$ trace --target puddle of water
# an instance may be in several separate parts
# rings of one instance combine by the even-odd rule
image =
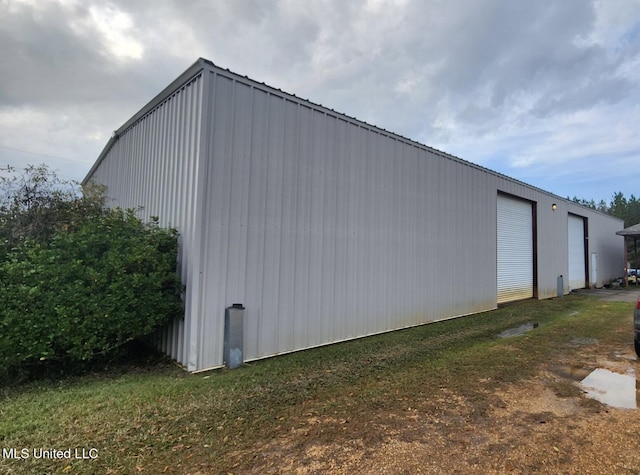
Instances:
[[[537,323],[527,323],[518,327],[506,330],[502,332],[497,336],[500,338],[507,338],[521,335],[536,328],[540,325]]]
[[[592,369],[583,368],[564,364],[557,364],[552,366],[551,365],[551,370],[556,374],[562,377],[570,379],[577,382],[582,380],[588,376],[592,371]]]
[[[615,373],[602,368],[598,368],[593,371],[581,381],[581,385],[589,397],[609,406],[620,408],[637,409],[636,378],[632,375]]]

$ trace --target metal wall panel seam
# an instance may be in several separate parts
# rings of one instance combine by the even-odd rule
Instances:
[[[245,254],[244,291],[243,302],[246,308],[249,301],[260,303],[260,305],[255,305],[250,309],[244,311],[250,322],[249,326],[245,321],[245,347],[253,346],[252,353],[258,356],[261,341],[262,315],[264,311],[264,304],[260,292],[253,290],[252,284],[264,267],[265,263],[264,256],[260,259],[253,256],[254,242],[260,231],[252,211],[254,207],[252,198],[256,184],[256,174],[260,172],[260,166],[256,166],[254,154],[257,141],[255,135],[256,127],[256,103],[258,99],[255,87],[251,85],[249,91],[250,100],[246,115],[248,124],[245,137],[249,137],[248,150],[245,150],[247,165],[247,176],[242,185],[246,182],[247,208],[246,230],[247,234],[244,253]]]
[[[189,355],[189,345],[184,343],[185,333],[185,326],[187,326],[187,315],[189,323],[199,320],[200,311],[198,295],[201,291],[200,266],[199,258],[194,258],[198,252],[202,231],[200,225],[197,221],[198,211],[204,204],[196,198],[202,193],[203,187],[199,187],[195,181],[199,162],[203,160],[202,149],[202,131],[206,120],[203,116],[205,101],[204,97],[205,85],[208,75],[202,73],[195,84],[195,93],[192,98],[191,109],[192,123],[190,142],[192,147],[188,155],[190,159],[186,169],[186,175],[187,179],[185,191],[188,197],[185,201],[184,220],[184,227],[181,232],[186,235],[183,239],[183,244],[181,270],[183,280],[189,288],[185,289],[184,296],[185,314],[182,321],[177,322],[174,330],[175,350],[184,365],[188,365]]]
[[[291,197],[294,180],[290,178],[294,173],[292,172],[293,166],[288,166],[284,158],[290,155],[288,151],[290,142],[287,135],[290,105],[286,99],[268,93],[268,113],[269,121],[266,141],[269,145],[268,168],[267,174],[271,173],[271,165],[274,160],[280,160],[278,174],[274,176],[275,183],[280,183],[279,199],[274,199],[274,206],[280,207],[280,216],[274,219],[274,226],[278,226],[280,232],[279,239],[274,244],[274,250],[279,257],[277,276],[277,292],[274,297],[276,311],[280,318],[276,318],[272,324],[273,332],[271,341],[275,348],[286,348],[291,340],[287,331],[289,320],[293,317],[290,293],[285,292],[292,287],[293,264],[290,258],[291,242],[291,204],[293,200]],[[271,140],[278,146],[278,151],[273,151]],[[268,278],[265,270],[263,281]],[[269,196],[269,187],[264,191]],[[268,252],[265,244],[264,253]],[[267,224],[265,217],[265,233]]]
[[[330,146],[327,156],[331,158],[327,170],[329,188],[326,194],[324,225],[325,231],[329,226],[329,231],[324,243],[326,251],[322,254],[331,254],[326,263],[326,270],[322,280],[330,295],[330,299],[323,302],[321,314],[328,323],[328,327],[323,339],[334,340],[339,335],[336,331],[337,322],[335,309],[339,308],[337,289],[337,272],[336,259],[340,242],[340,224],[338,214],[338,203],[339,179],[338,175],[339,159],[337,151],[339,146],[336,139],[337,133],[338,119],[331,115],[325,140]]]
[[[369,253],[369,249],[367,239],[368,234],[365,230],[367,226],[367,214],[358,212],[358,210],[366,209],[369,182],[368,175],[368,165],[356,181],[356,172],[351,178],[359,184],[358,203],[355,211],[356,219],[356,226],[358,238],[354,248],[356,256],[355,279],[355,284],[356,292],[354,293],[355,305],[357,309],[357,317],[355,328],[355,335],[362,334],[365,330],[364,316],[368,309],[364,308],[370,300],[365,283],[364,275],[366,272],[366,267],[368,263],[365,258]],[[361,166],[366,163],[369,155],[368,150],[368,144],[360,138],[364,135],[364,128],[358,127],[357,131],[360,150],[359,159],[357,165]],[[358,299],[364,300],[358,303]]]
[[[296,136],[294,145],[296,149],[295,160],[291,160],[296,164],[294,179],[296,184],[292,211],[292,233],[294,237],[292,259],[292,267],[294,276],[293,281],[291,302],[292,306],[291,335],[290,348],[294,349],[298,347],[299,343],[302,339],[300,332],[301,321],[304,315],[300,307],[300,296],[304,297],[304,273],[300,268],[303,263],[301,250],[304,246],[305,240],[305,217],[304,206],[305,181],[304,177],[306,164],[304,157],[306,157],[305,150],[307,129],[304,115],[305,107],[301,106],[299,102],[295,102],[294,109],[295,121],[292,128],[286,131]]]
[[[227,293],[228,251],[229,230],[230,184],[231,141],[233,104],[233,80],[217,73],[213,90],[216,98],[216,104],[213,110],[213,122],[210,134],[213,142],[210,155],[211,165],[210,181],[207,185],[214,193],[207,203],[210,210],[207,216],[208,226],[211,232],[206,244],[211,247],[206,270],[207,306],[208,312],[207,317],[203,324],[207,331],[203,331],[200,336],[203,353],[211,330],[213,337],[217,334],[215,330],[222,330],[222,317],[220,306],[224,306]]]
[[[249,174],[247,187],[248,201],[248,219],[247,224],[248,230],[246,256],[247,268],[245,274],[245,282],[246,296],[244,302],[245,308],[251,308],[250,312],[244,311],[248,321],[245,325],[245,350],[246,354],[260,355],[260,349],[263,343],[263,317],[267,310],[269,303],[264,301],[264,296],[262,292],[264,270],[267,265],[267,258],[263,251],[266,239],[264,221],[266,214],[260,210],[265,203],[265,197],[262,188],[266,187],[266,178],[262,161],[261,153],[268,154],[261,130],[268,121],[268,116],[264,113],[265,103],[264,92],[260,92],[257,88],[252,88],[251,111],[250,115]],[[256,118],[262,115],[262,121]]]
[[[164,193],[166,193],[164,181],[167,179],[163,177],[162,170],[166,170],[168,157],[170,155],[172,134],[173,134],[172,119],[175,113],[173,109],[173,105],[175,101],[171,100],[172,96],[171,95],[164,104],[163,109],[163,122],[162,145],[161,153],[156,162],[152,161],[149,165],[153,171],[155,178],[154,182],[152,186],[156,187],[156,194],[158,201]]]
[[[150,112],[146,119],[149,129],[146,135],[148,144],[149,155],[152,159],[159,160],[158,146],[157,143],[158,136],[157,127],[159,114],[155,112]],[[157,183],[156,177],[150,174],[149,178],[152,183]],[[152,192],[150,199],[153,200],[158,200],[160,196],[153,196],[157,194]],[[150,208],[156,209],[155,203],[153,201]],[[158,215],[163,218],[161,214]]]
[[[301,345],[299,342],[303,341],[302,329],[300,328],[303,324],[302,319],[306,320],[306,316],[301,307],[301,300],[304,301],[306,286],[304,281],[305,273],[300,267],[306,267],[303,262],[303,251],[305,247],[307,226],[306,225],[306,217],[308,214],[305,209],[305,191],[306,181],[305,177],[306,159],[307,131],[306,118],[303,113],[308,109],[296,103],[298,120],[295,127],[298,128],[298,150],[297,157],[298,165],[297,172],[296,205],[295,226],[293,231],[296,235],[294,257],[294,265],[293,312],[294,318],[292,324],[293,333],[292,348],[296,348]]]
[[[200,264],[194,256],[197,252],[197,246],[194,246],[198,239],[193,226],[193,216],[188,213],[183,213],[181,204],[188,200],[187,194],[197,195],[200,191],[197,187],[194,189],[181,186],[181,180],[188,176],[195,162],[202,159],[196,150],[197,145],[193,144],[193,150],[180,149],[176,158],[177,166],[181,171],[179,176],[176,180],[176,191],[178,198],[173,207],[174,211],[172,220],[181,232],[183,245],[181,250],[183,281],[186,285],[184,297],[185,310],[184,321],[175,323],[172,329],[172,346],[175,353],[180,355],[180,361],[191,370],[197,365],[197,356],[195,366],[188,344],[184,344],[184,339],[199,318],[197,298],[193,298],[198,294],[198,279],[196,273]],[[200,135],[197,131],[204,125],[201,117],[194,116],[195,110],[193,100],[198,94],[206,80],[204,76],[200,74],[185,90],[182,107],[182,114],[185,115],[181,135],[188,135],[190,142]],[[185,117],[191,117],[190,121]]]
[[[189,87],[189,94],[185,100],[185,116],[184,120],[185,128],[185,132],[183,141],[180,173],[178,179],[178,191],[180,198],[179,206],[176,209],[175,222],[184,224],[189,214],[187,206],[189,199],[190,190],[187,185],[189,178],[190,164],[193,160],[195,143],[195,140],[192,135],[194,130],[197,125],[194,121],[193,111],[197,107],[193,99],[198,96],[197,83],[192,83]]]
[[[320,112],[313,112],[313,128],[315,135],[313,150],[312,177],[312,221],[313,225],[312,232],[312,244],[310,249],[311,261],[310,269],[311,273],[309,303],[309,315],[310,321],[313,326],[310,331],[312,344],[318,344],[321,340],[325,323],[321,312],[323,299],[328,297],[322,293],[322,277],[325,265],[323,251],[325,229],[323,221],[326,179],[325,141],[326,125],[324,114]]]
[[[162,136],[162,147],[156,161],[151,160],[147,165],[152,169],[156,179],[151,185],[155,188],[154,192],[150,198],[152,202],[155,202],[159,206],[164,192],[163,181],[167,179],[164,177],[165,163],[169,149],[171,145],[172,123],[171,119],[174,113],[172,109],[173,101],[169,101],[164,105],[162,113],[164,117],[163,125],[164,129]],[[140,189],[137,185],[135,189],[139,190]]]
[[[279,251],[280,243],[277,237],[282,231],[276,227],[276,217],[269,219],[269,213],[277,208],[281,213],[282,208],[270,204],[270,189],[282,191],[282,185],[274,184],[272,178],[274,162],[279,153],[273,151],[271,140],[277,141],[277,135],[271,134],[270,128],[277,120],[272,110],[271,95],[267,92],[255,88],[252,120],[253,124],[253,135],[258,139],[252,139],[251,159],[252,169],[249,192],[254,196],[253,203],[254,212],[249,214],[249,224],[253,226],[251,235],[255,254],[248,254],[247,259],[250,263],[255,262],[257,268],[251,273],[255,284],[251,286],[247,283],[247,299],[253,292],[255,296],[256,306],[253,316],[256,335],[255,354],[260,356],[267,353],[269,348],[272,352],[278,348],[275,342],[278,329],[277,319],[266,321],[272,315],[279,315],[277,297],[280,291],[279,286],[280,281],[278,264],[280,259]],[[265,293],[265,281],[270,276],[275,289],[271,292]],[[280,171],[276,160],[276,171]],[[256,105],[256,98],[260,98]],[[272,274],[268,273],[272,269]]]
[[[285,132],[295,137],[292,145],[295,152],[295,159],[291,161],[295,168],[295,174],[291,175],[295,184],[293,194],[291,224],[292,239],[291,262],[293,277],[291,291],[291,321],[290,340],[288,348],[295,349],[300,341],[299,329],[301,317],[300,304],[300,296],[302,292],[302,279],[300,267],[302,260],[301,255],[304,239],[304,216],[302,196],[304,192],[304,169],[305,165],[303,151],[306,141],[306,130],[303,117],[303,107],[297,102],[291,101],[292,107],[292,113],[295,119]]]
[[[178,182],[179,176],[180,162],[182,151],[182,143],[184,132],[184,110],[187,85],[177,92],[175,102],[175,115],[173,147],[172,159],[168,163],[169,174],[164,181],[169,196],[175,196],[174,201],[170,204],[168,200],[164,200],[163,207],[166,213],[167,223],[176,216],[176,209],[179,205]]]
[[[313,319],[317,319],[318,323],[316,329],[315,340],[322,341],[329,330],[328,325],[329,321],[323,313],[323,303],[328,302],[332,298],[324,282],[324,277],[327,271],[328,257],[332,254],[333,248],[325,253],[327,233],[329,229],[325,220],[327,203],[327,188],[329,184],[328,167],[331,160],[327,153],[326,138],[328,131],[328,119],[324,113],[316,113],[315,117],[317,123],[314,129],[318,131],[318,138],[316,162],[316,177],[314,181],[317,185],[316,199],[317,203],[316,220],[317,231],[315,233],[317,242],[315,248],[317,254],[315,258],[317,264],[315,288],[320,290],[314,292],[314,297],[312,301]]]
[[[423,290],[426,285],[426,281],[428,274],[422,263],[424,258],[423,249],[421,238],[420,223],[422,220],[422,204],[420,191],[421,175],[427,164],[419,164],[416,147],[411,147],[408,153],[411,157],[412,169],[409,174],[413,181],[412,185],[414,192],[411,198],[412,204],[412,208],[416,211],[413,219],[409,216],[412,226],[414,255],[415,257],[412,261],[412,273],[415,277],[412,291],[413,295],[413,307],[417,313],[415,316],[415,323],[426,320],[425,305],[422,300]],[[420,275],[420,279],[416,278]]]
[[[318,251],[322,238],[320,232],[321,222],[321,195],[322,187],[320,171],[321,167],[320,160],[320,128],[319,111],[312,110],[310,114],[311,137],[310,150],[309,185],[309,245],[308,249],[309,257],[309,263],[308,270],[309,274],[307,296],[307,345],[318,344],[318,336],[321,331],[322,324],[317,314],[318,310],[317,291],[319,283],[318,276],[321,272],[322,263]]]
[[[226,259],[225,274],[227,282],[223,296],[223,305],[229,305],[230,289],[234,280],[232,276],[237,273],[234,267],[236,254],[234,249],[236,242],[235,238],[234,217],[235,180],[237,180],[237,173],[234,173],[236,158],[235,140],[238,117],[237,116],[237,102],[238,92],[236,79],[231,79],[231,104],[229,112],[229,116],[230,128],[228,138],[228,153],[225,157],[225,162],[229,164],[229,175],[224,175],[228,180],[229,193],[225,198],[225,215],[223,218],[226,225],[226,248],[224,254]]]
[[[361,163],[367,163],[366,168],[362,174],[363,180],[361,191],[359,210],[366,210],[360,213],[362,216],[362,231],[359,233],[362,244],[362,248],[357,250],[360,260],[358,280],[360,289],[356,297],[364,296],[363,301],[359,309],[359,316],[357,334],[364,334],[368,333],[368,318],[371,307],[371,301],[372,297],[367,278],[371,276],[372,281],[379,277],[372,273],[371,253],[372,248],[371,237],[371,211],[376,203],[371,191],[372,186],[371,151],[372,143],[365,140],[364,154],[361,158]],[[366,137],[367,133],[366,129],[363,128],[359,131],[362,136]]]
[[[305,313],[306,313],[306,327],[305,332],[306,346],[317,344],[316,337],[318,330],[319,323],[315,317],[316,304],[315,300],[316,294],[318,266],[316,248],[319,238],[316,231],[318,226],[317,222],[318,218],[318,167],[317,146],[318,142],[317,111],[310,108],[309,117],[309,147],[308,151],[309,159],[307,172],[308,226],[308,245],[306,250],[307,268],[307,281]]]
[[[352,159],[347,161],[347,180],[349,191],[349,197],[347,215],[347,229],[349,238],[347,242],[347,274],[346,278],[347,288],[347,308],[352,309],[352,315],[344,321],[347,328],[346,337],[352,337],[357,334],[361,311],[356,300],[360,285],[359,278],[359,256],[358,250],[361,246],[360,225],[362,218],[357,212],[362,193],[363,179],[355,180],[355,173],[362,160],[362,142],[358,140],[359,132],[359,127],[347,121],[346,130],[346,155],[351,154]]]
[[[154,128],[160,124],[162,132],[160,143],[165,144],[157,150],[157,156],[150,156],[148,166],[150,168],[152,179],[150,194],[147,200],[153,213],[158,215],[165,225],[171,219],[163,202],[163,196],[167,196],[166,181],[170,178],[164,175],[170,170],[169,164],[171,152],[168,144],[173,133],[172,122],[172,118],[175,114],[173,107],[174,101],[168,101],[159,105],[155,111],[150,111],[145,120],[160,116],[162,120],[153,124]],[[167,339],[170,353],[176,357],[180,356],[176,350],[175,341],[173,337],[175,333],[175,323],[168,328],[172,335]],[[142,162],[140,165],[144,168]]]
[[[339,248],[340,252],[337,251],[335,257],[335,268],[342,270],[337,274],[341,277],[339,281],[336,278],[337,298],[335,313],[336,329],[337,335],[343,335],[347,334],[347,328],[345,321],[348,316],[346,312],[348,291],[348,262],[347,257],[348,253],[349,229],[348,211],[350,198],[349,193],[351,188],[348,184],[348,175],[349,165],[346,159],[347,154],[346,149],[348,129],[348,123],[341,118],[337,118],[336,127],[336,138],[335,142],[336,146],[337,167],[337,180],[342,181],[343,186],[338,188],[336,199],[338,222],[337,227],[342,230],[342,237]]]
[[[360,192],[360,201],[358,207],[359,210],[366,210],[358,214],[361,216],[359,229],[366,231],[359,233],[361,242],[361,248],[356,250],[359,260],[357,271],[358,291],[355,295],[357,300],[359,297],[363,301],[358,307],[358,319],[357,323],[356,334],[363,334],[367,333],[365,318],[368,314],[371,297],[369,290],[369,286],[366,285],[365,275],[371,276],[372,280],[376,278],[375,274],[371,273],[370,268],[371,245],[370,244],[370,209],[375,205],[375,201],[368,198],[372,195],[370,191],[371,181],[370,177],[371,165],[369,162],[362,172],[362,186]],[[364,145],[363,149],[364,155],[360,159],[360,163],[367,162],[371,156],[370,149],[370,141],[363,141]],[[360,129],[360,134],[364,135],[364,129]],[[366,205],[369,199],[369,206]]]
[[[186,365],[189,372],[198,369],[202,362],[201,353],[199,346],[199,338],[203,331],[203,326],[202,322],[206,316],[202,299],[205,295],[204,288],[204,276],[203,271],[207,265],[204,249],[205,243],[206,215],[208,208],[208,188],[207,184],[209,167],[209,134],[204,132],[209,130],[212,125],[211,112],[215,104],[215,99],[210,89],[213,82],[211,73],[201,73],[199,82],[201,96],[198,129],[198,143],[194,166],[194,206],[190,226],[191,231],[188,244],[191,249],[188,272],[186,280],[188,286],[185,296],[185,316],[182,326],[182,332],[178,332],[179,341],[184,342],[181,349],[182,362]],[[210,365],[216,365],[214,360]]]
[[[140,211],[141,217],[144,218],[148,212],[149,208],[156,210],[156,213],[162,218],[165,216],[157,212],[157,204],[160,198],[157,192],[153,189],[158,182],[159,177],[153,165],[144,166],[144,148],[148,147],[147,153],[153,159],[154,146],[150,143],[154,140],[155,126],[156,119],[158,114],[151,112],[129,130],[121,140],[130,144],[131,154],[128,154],[128,160],[131,164],[131,176],[134,193],[131,201],[137,203],[145,203],[146,209]],[[144,180],[144,173],[148,181],[147,186],[143,188]],[[145,188],[152,188],[146,192],[147,197],[141,194],[145,192]],[[135,193],[142,193],[136,197]],[[140,142],[147,142],[146,145]],[[138,147],[134,144],[139,143]]]
[[[313,173],[314,157],[312,153],[314,149],[315,139],[315,130],[313,122],[315,112],[313,108],[303,106],[306,116],[307,139],[305,152],[306,164],[304,171],[304,196],[303,200],[304,226],[304,246],[302,250],[302,267],[304,270],[304,286],[302,302],[300,306],[302,315],[304,315],[304,323],[301,329],[301,344],[305,346],[310,346],[312,341],[310,333],[310,311],[311,301],[310,296],[312,285],[312,257],[314,217],[313,210]]]
[[[235,87],[236,106],[233,111],[237,121],[234,127],[233,145],[232,184],[232,192],[236,192],[236,199],[231,201],[237,201],[237,212],[231,215],[231,222],[237,221],[234,226],[238,242],[234,247],[236,263],[232,268],[235,273],[231,288],[232,294],[227,296],[229,304],[239,301],[246,301],[246,271],[253,271],[248,268],[247,256],[249,196],[248,189],[248,181],[251,175],[250,170],[250,156],[248,152],[250,144],[246,137],[250,137],[252,124],[251,113],[253,98],[253,92],[251,86],[242,85],[239,90],[236,82]],[[244,313],[250,316],[251,310],[247,309]]]
[[[168,223],[175,222],[182,199],[180,192],[180,170],[184,152],[183,147],[184,136],[186,132],[185,123],[186,119],[185,114],[185,109],[189,86],[185,86],[178,94],[176,121],[175,127],[176,133],[174,144],[174,158],[170,164],[170,174],[167,185],[169,190],[169,196],[175,196],[176,198],[172,204],[165,201],[167,212]]]
[[[148,198],[150,199],[144,203],[148,206],[159,207],[159,203],[162,195],[162,184],[161,182],[164,178],[160,172],[165,165],[167,150],[166,144],[170,128],[168,124],[171,113],[169,105],[159,105],[157,114],[159,114],[162,118],[161,124],[162,128],[161,133],[161,142],[159,153],[156,160],[146,164],[142,162],[137,165],[143,168],[150,179],[149,188],[151,188]],[[142,124],[142,119],[129,129],[131,133]],[[135,190],[142,191],[140,186],[134,182]],[[137,203],[141,203],[141,197],[134,197]]]
[[[280,151],[274,154],[282,157],[278,178],[282,189],[278,201],[274,201],[279,205],[281,212],[279,218],[275,223],[280,228],[280,235],[275,248],[280,259],[277,276],[278,280],[278,291],[276,297],[276,306],[279,317],[273,323],[274,328],[273,343],[276,348],[288,348],[292,339],[288,331],[291,327],[289,323],[293,316],[292,294],[293,280],[293,261],[290,257],[291,249],[295,249],[291,244],[293,239],[291,230],[293,215],[293,189],[296,181],[291,177],[295,176],[295,160],[289,167],[284,157],[293,155],[288,151],[291,146],[291,134],[287,134],[291,106],[289,101],[269,93],[269,118],[275,114],[279,119],[270,121],[268,132],[269,137],[276,136]],[[272,148],[270,147],[270,160],[274,159],[271,155]],[[278,127],[273,127],[276,122]]]
[[[341,334],[338,330],[341,317],[339,313],[344,307],[341,297],[341,285],[342,275],[339,271],[344,229],[340,206],[340,200],[342,188],[340,168],[341,164],[340,153],[340,122],[337,117],[331,115],[331,129],[333,133],[329,132],[327,140],[331,145],[330,154],[332,158],[331,171],[331,177],[332,189],[328,192],[329,202],[326,208],[328,213],[333,217],[333,232],[327,245],[334,249],[331,257],[329,276],[333,275],[333,278],[328,277],[332,298],[332,305],[326,304],[323,309],[323,315],[330,315],[331,321],[331,338],[335,339]]]
[[[327,274],[325,278],[330,283],[327,283],[331,296],[330,303],[324,303],[322,315],[329,320],[328,336],[332,341],[338,337],[336,329],[338,323],[336,313],[333,309],[340,308],[338,300],[336,255],[338,255],[340,243],[340,225],[338,213],[338,202],[339,178],[338,173],[339,167],[338,144],[335,138],[337,136],[338,120],[335,116],[331,116],[330,125],[327,135],[327,143],[331,145],[330,152],[327,154],[331,157],[330,170],[328,170],[330,187],[327,194],[327,202],[325,206],[325,219],[330,223],[331,229],[330,233],[326,241],[326,246],[333,251],[331,253],[331,258],[327,260]]]
[[[173,172],[169,182],[170,196],[173,195],[175,198],[172,203],[165,199],[165,204],[168,212],[167,219],[167,223],[174,226],[177,221],[182,216],[180,212],[184,198],[182,191],[181,181],[186,154],[185,145],[188,132],[188,117],[187,108],[190,95],[193,87],[189,84],[180,90],[179,99],[177,106],[178,111],[177,115],[175,153],[175,157],[172,163],[172,168]]]
[[[221,296],[224,291],[224,284],[220,277],[226,270],[222,260],[224,240],[222,235],[224,229],[222,213],[223,201],[225,194],[224,182],[218,182],[224,178],[220,171],[224,169],[226,144],[223,136],[226,131],[228,120],[222,122],[219,116],[227,105],[230,96],[227,91],[219,92],[225,82],[230,82],[226,77],[221,80],[217,73],[211,72],[209,79],[208,93],[211,97],[209,108],[209,122],[206,129],[207,152],[206,156],[207,170],[205,186],[206,190],[203,214],[203,232],[202,259],[203,263],[201,306],[202,315],[197,332],[194,336],[198,339],[198,347],[199,367],[220,364],[222,359],[221,352],[217,360],[213,357],[209,362],[209,353],[205,347],[210,340],[214,341],[213,353],[217,353],[218,341],[214,338],[218,330],[223,331],[217,324],[218,316],[217,306],[223,304]]]
[[[265,288],[264,284],[261,290],[263,301],[269,303],[268,308],[272,309],[272,314],[263,313],[263,324],[270,329],[267,340],[259,349],[261,355],[267,353],[269,346],[273,347],[272,352],[279,348],[280,336],[282,329],[282,319],[289,318],[290,312],[283,303],[287,300],[283,297],[284,273],[287,269],[283,251],[283,241],[286,237],[287,230],[284,222],[286,211],[285,201],[286,177],[285,149],[286,119],[286,100],[263,91],[266,96],[266,115],[269,119],[264,132],[264,141],[267,147],[267,153],[264,173],[267,177],[264,193],[264,241],[262,249],[263,255],[270,255],[274,274],[269,276],[267,266],[263,266],[262,283],[272,281],[277,289],[265,296]],[[270,240],[271,248],[267,247],[267,238],[271,233]],[[269,207],[267,201],[273,194],[272,203]],[[269,219],[268,214],[272,212],[273,216]]]
[[[353,151],[353,158],[350,162],[349,175],[349,185],[353,192],[353,197],[350,201],[349,220],[352,238],[350,242],[349,253],[351,263],[350,284],[350,303],[349,307],[353,308],[353,317],[349,319],[351,331],[348,336],[354,336],[360,334],[363,309],[363,304],[359,300],[358,296],[363,294],[361,275],[363,266],[362,257],[364,246],[362,230],[364,226],[364,214],[358,212],[361,207],[361,203],[365,202],[366,173],[362,173],[356,178],[359,168],[366,160],[365,144],[360,138],[363,130],[356,124],[350,124],[349,131],[349,149]]]
[[[298,158],[300,149],[299,116],[299,106],[290,100],[284,99],[283,106],[284,120],[282,128],[283,148],[283,181],[284,185],[282,201],[285,212],[282,213],[280,225],[286,239],[280,239],[280,253],[286,260],[281,267],[281,278],[286,277],[281,283],[278,304],[283,307],[283,301],[287,301],[285,307],[280,309],[280,314],[287,317],[286,321],[278,324],[278,348],[290,349],[295,347],[296,285],[296,258],[298,236],[297,209],[299,185],[298,176],[300,165]],[[285,157],[292,157],[289,164],[285,159]]]
[[[170,178],[164,175],[166,174],[165,170],[170,170],[169,163],[171,160],[171,150],[169,144],[173,133],[172,120],[175,114],[173,107],[175,101],[170,100],[173,95],[166,102],[159,105],[155,112],[151,111],[133,127],[138,128],[138,124],[141,124],[143,120],[147,121],[154,115],[161,115],[163,119],[162,122],[163,131],[162,136],[164,146],[160,149],[157,157],[149,156],[147,165],[151,171],[152,181],[148,189],[149,196],[143,201],[148,203],[153,213],[158,215],[162,219],[164,224],[170,219],[163,201],[167,200],[162,198],[167,196],[166,182]],[[170,339],[170,352],[177,357],[177,354],[173,339]],[[144,163],[140,163],[140,169],[145,170]],[[176,330],[171,329],[172,332]]]
[[[391,143],[388,138],[381,134],[377,136],[378,143],[375,149],[375,166],[372,170],[374,174],[374,188],[377,198],[380,202],[378,207],[372,210],[372,233],[375,238],[375,252],[371,254],[375,259],[377,279],[377,288],[371,286],[374,297],[371,301],[373,306],[371,315],[375,316],[374,328],[386,327],[389,316],[387,305],[389,293],[401,290],[396,288],[399,278],[394,283],[387,278],[392,270],[393,251],[387,244],[398,231],[396,227],[397,217],[392,213],[397,197],[392,188],[398,171],[394,166],[394,157],[389,154]],[[394,288],[389,287],[393,283]],[[401,297],[401,291],[397,294]]]
[[[207,313],[202,322],[202,330],[200,334],[200,353],[205,361],[205,356],[210,357],[206,347],[209,338],[215,338],[223,331],[221,310],[218,306],[224,306],[226,291],[228,223],[229,179],[231,173],[227,169],[230,161],[229,156],[232,103],[233,80],[216,73],[212,78],[211,94],[215,97],[215,102],[212,106],[212,122],[208,131],[210,143],[209,159],[209,169],[207,187],[212,192],[207,200],[208,211],[206,216],[207,228],[206,250],[205,287],[204,297],[206,301],[204,307]],[[220,337],[215,340],[219,343]]]

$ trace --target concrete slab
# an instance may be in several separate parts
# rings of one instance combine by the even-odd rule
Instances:
[[[605,301],[636,302],[640,297],[640,288],[631,288],[629,289],[582,289],[577,291],[579,294],[595,296]]]

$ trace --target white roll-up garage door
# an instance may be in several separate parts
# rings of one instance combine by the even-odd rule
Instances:
[[[533,297],[533,216],[532,203],[498,194],[497,205],[497,302],[500,303]]]
[[[585,247],[584,218],[579,216],[568,214],[568,260],[569,282],[569,290],[583,288],[586,286],[585,279]]]

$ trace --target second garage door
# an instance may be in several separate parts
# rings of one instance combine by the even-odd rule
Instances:
[[[568,252],[569,290],[585,288],[586,284],[585,237],[585,222],[584,217],[568,214]]]

